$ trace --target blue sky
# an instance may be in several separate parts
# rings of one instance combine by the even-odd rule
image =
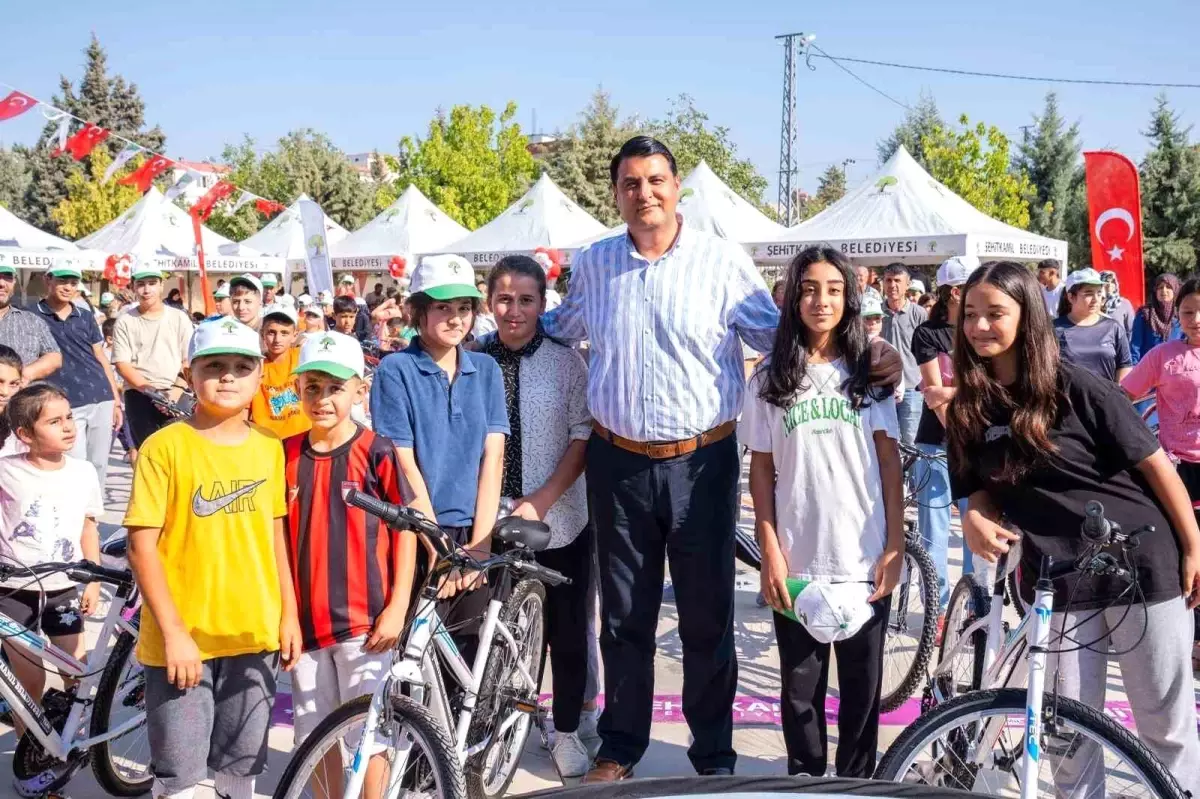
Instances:
[[[839,2],[672,0],[636,4],[567,2],[540,13],[532,3],[488,2],[265,2],[242,0],[147,4],[120,10],[74,0],[46,3],[7,0],[0,9],[5,45],[0,54],[0,80],[46,98],[55,90],[60,72],[78,80],[89,33],[94,30],[109,53],[109,66],[140,86],[149,119],[167,130],[169,155],[197,160],[218,156],[224,144],[249,133],[264,147],[291,129],[307,125],[325,132],[345,151],[394,150],[401,135],[423,133],[435,108],[459,103],[518,104],[520,122],[550,132],[570,125],[598,85],[609,91],[622,112],[651,118],[664,112],[669,98],[687,91],[715,123],[727,126],[739,148],[774,185],[778,168],[782,51],[773,35],[800,30],[817,33],[817,44],[836,55],[988,71],[1167,82],[1200,82],[1195,36],[1200,27],[1200,4],[1192,0],[1144,0],[1136,5],[1102,0],[1010,0],[1000,3],[977,0],[843,0]],[[854,157],[850,180],[865,178],[875,163],[875,143],[901,119],[903,111],[826,62],[817,60],[815,72],[801,68],[798,79],[800,184],[811,190],[823,165]],[[949,118],[964,112],[1019,136],[1050,86],[850,65],[861,76],[905,103],[929,91]],[[1080,122],[1086,148],[1114,148],[1140,159],[1155,89],[1056,86],[1065,117]],[[0,142],[33,141],[40,125],[31,115],[0,125]],[[1200,122],[1200,89],[1168,92],[1186,123]]]

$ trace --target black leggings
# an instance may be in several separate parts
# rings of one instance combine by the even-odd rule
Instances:
[[[1177,469],[1178,473],[1187,490],[1194,507],[1200,500],[1200,464],[1185,462],[1179,462]],[[1194,641],[1200,641],[1200,606],[1194,610]],[[1195,510],[1197,521],[1200,522],[1200,510]]]
[[[129,435],[130,443],[134,449],[140,448],[146,439],[152,434],[170,422],[171,418],[160,411],[154,404],[150,398],[140,391],[127,389],[124,393],[125,413],[125,425]]]
[[[584,701],[588,672],[588,589],[592,571],[591,567],[594,531],[589,523],[574,541],[562,547],[538,552],[535,558],[539,564],[559,572],[570,579],[572,583],[546,587],[545,619],[553,682],[553,719],[556,732],[570,733],[577,730]]]

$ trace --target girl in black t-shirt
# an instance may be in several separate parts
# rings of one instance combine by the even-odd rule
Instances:
[[[1054,624],[1056,633],[1049,665],[1061,692],[1095,708],[1104,706],[1109,641],[1121,666],[1125,688],[1141,738],[1194,796],[1200,789],[1200,752],[1191,667],[1191,607],[1200,603],[1200,534],[1187,492],[1168,457],[1117,386],[1061,358],[1039,286],[1028,269],[1014,262],[984,264],[967,282],[954,349],[954,368],[958,389],[947,410],[949,456],[955,497],[970,497],[963,530],[972,551],[993,563],[1018,537],[999,524],[1002,516],[1022,530],[1022,595],[1031,599],[1033,579],[1044,555],[1061,562],[1082,552],[1080,530],[1087,501],[1102,501],[1108,517],[1128,531],[1152,524],[1132,556],[1141,595],[1132,598],[1120,578],[1070,577],[1056,581]],[[1071,766],[1088,761],[1078,753],[1056,770],[1056,782],[1075,796],[1083,778]]]

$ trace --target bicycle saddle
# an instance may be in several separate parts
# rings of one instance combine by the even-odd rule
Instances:
[[[527,520],[519,517],[510,516],[499,521],[495,527],[494,534],[501,540],[510,544],[520,545],[532,551],[537,552],[546,549],[550,541],[551,536],[550,527],[543,522]]]

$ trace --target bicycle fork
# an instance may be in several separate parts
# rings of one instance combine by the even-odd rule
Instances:
[[[1039,767],[1040,767],[1043,700],[1046,678],[1047,652],[1051,631],[1051,617],[1053,606],[1052,585],[1044,572],[1036,584],[1034,603],[1030,610],[1034,615],[1030,636],[1031,643],[1028,661],[1028,687],[1025,730],[1025,755],[1021,761],[1021,799],[1036,799]]]

